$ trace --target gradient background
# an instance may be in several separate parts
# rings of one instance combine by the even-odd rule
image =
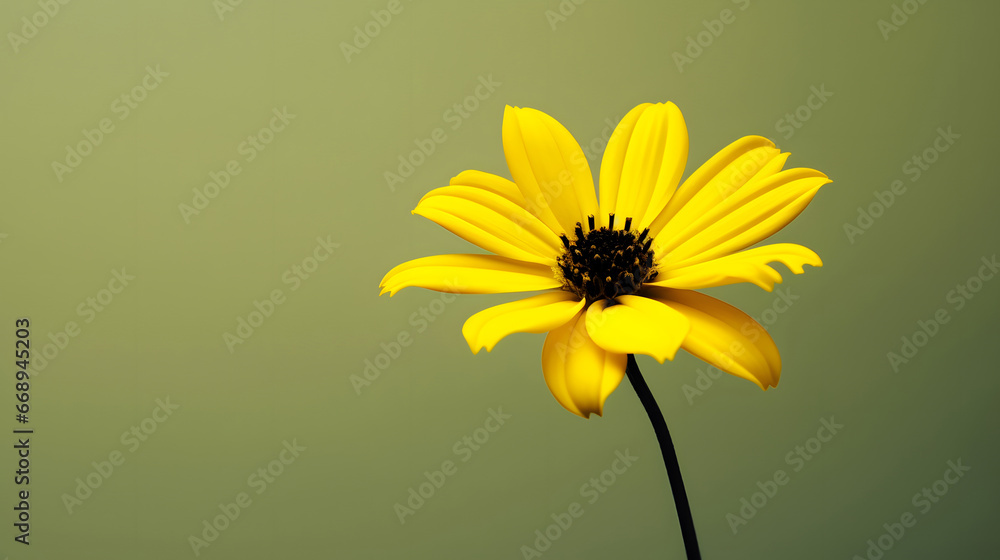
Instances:
[[[421,195],[467,168],[507,175],[500,135],[504,104],[541,108],[561,121],[592,154],[595,174],[611,123],[639,102],[673,100],[685,113],[691,144],[687,173],[739,136],[761,133],[793,153],[789,166],[815,167],[833,178],[803,215],[773,239],[805,244],[823,256],[825,267],[785,277],[784,289],[799,298],[781,314],[765,314],[779,296],[747,284],[710,291],[769,324],[785,361],[781,387],[766,393],[733,376],[722,376],[700,395],[685,394],[706,366],[683,352],[672,364],[639,360],[674,434],[705,558],[852,558],[908,511],[918,520],[884,558],[994,557],[997,514],[998,280],[990,281],[959,311],[945,298],[998,250],[996,166],[997,3],[928,1],[885,40],[877,22],[892,18],[894,2],[617,2],[590,0],[552,24],[560,2],[410,2],[349,62],[341,49],[387,2],[244,2],[220,17],[212,1],[70,2],[16,50],[10,39],[41,8],[34,0],[11,0],[1,5],[0,151],[2,155],[0,346],[14,347],[14,318],[29,317],[35,354],[71,320],[82,330],[31,381],[31,547],[14,543],[14,435],[2,447],[0,559],[169,559],[195,557],[189,540],[242,491],[253,500],[200,558],[515,559],[574,501],[585,511],[544,553],[544,558],[682,558],[680,535],[658,448],[640,404],[626,383],[608,399],[604,419],[583,420],[564,411],[546,390],[540,369],[541,335],[513,335],[489,354],[471,355],[460,332],[468,315],[514,296],[464,296],[444,305],[437,293],[415,289],[379,299],[377,283],[387,269],[413,257],[476,249],[410,211]],[[392,507],[448,459],[459,471],[402,525]],[[952,318],[909,363],[894,371],[886,357],[941,307]],[[276,288],[288,299],[232,353],[222,337]],[[440,126],[448,137],[406,181],[391,191],[383,175]],[[178,209],[233,158],[244,170],[188,224]],[[60,182],[51,166],[107,116],[116,128]],[[791,478],[735,535],[727,519],[779,468]],[[972,469],[925,514],[910,501],[959,458]],[[250,163],[238,146],[284,106],[296,118]],[[785,459],[832,415],[844,428],[796,473]],[[592,505],[580,493],[581,486],[610,467],[618,449],[640,458]],[[350,380],[404,331],[413,340],[359,396]],[[115,450],[126,460],[71,514],[63,500]],[[132,453],[120,438],[166,398],[180,407]],[[844,229],[898,178],[907,190],[860,235],[850,239]],[[512,418],[465,462],[453,449],[498,407]],[[281,276],[312,253],[319,236],[341,244],[294,292]],[[142,83],[148,64],[170,74],[124,119],[111,108],[116,98]],[[78,309],[122,268],[136,278],[87,324]],[[247,480],[294,440],[306,449],[259,495]],[[736,19],[680,70],[673,57],[726,8]],[[940,126],[961,135],[916,181],[903,164],[932,145]],[[446,112],[490,76],[501,84],[453,129]],[[832,94],[790,137],[780,122],[823,86]],[[14,365],[7,362],[2,423],[14,430]],[[433,323],[410,319],[423,308],[435,309]]]

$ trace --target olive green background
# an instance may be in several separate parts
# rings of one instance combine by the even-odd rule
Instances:
[[[687,174],[726,144],[748,133],[769,136],[793,154],[788,165],[819,168],[834,180],[776,240],[805,244],[823,256],[825,267],[785,277],[781,295],[743,284],[709,291],[768,322],[785,362],[781,386],[765,393],[735,376],[709,377],[704,364],[684,353],[668,364],[639,361],[673,431],[705,558],[853,558],[909,511],[917,519],[884,558],[992,558],[997,520],[998,280],[990,281],[959,311],[946,298],[998,251],[996,150],[997,4],[986,2],[895,2],[913,13],[885,39],[878,23],[893,18],[894,2],[651,2],[405,2],[361,51],[345,57],[343,48],[388,2],[246,1],[219,15],[211,0],[159,2],[70,1],[16,49],[10,40],[41,7],[33,0],[11,0],[0,7],[2,202],[0,206],[0,347],[14,347],[14,319],[28,316],[35,355],[72,320],[81,330],[31,380],[31,546],[14,543],[14,363],[4,362],[0,504],[0,559],[169,559],[196,557],[189,541],[243,491],[253,500],[199,558],[516,559],[575,501],[585,512],[546,549],[542,558],[683,558],[676,515],[651,427],[627,382],[608,399],[604,417],[585,421],[563,410],[546,390],[540,369],[541,335],[515,335],[473,357],[460,333],[469,314],[515,296],[445,296],[416,288],[378,298],[377,282],[390,267],[414,257],[477,249],[410,211],[422,194],[467,168],[507,175],[500,137],[504,104],[538,108],[560,120],[590,152],[595,176],[609,125],[639,102],[674,100],[684,112],[691,143]],[[393,508],[450,459],[458,470],[402,525]],[[950,320],[897,372],[886,358],[942,307]],[[231,353],[222,337],[276,289],[284,302]],[[393,191],[384,176],[438,127],[448,138]],[[232,159],[242,170],[201,212],[185,221],[180,208]],[[51,167],[106,117],[115,127],[61,182]],[[728,518],[781,468],[791,479],[734,534]],[[958,460],[972,468],[925,514],[910,500]],[[796,473],[785,455],[807,442],[831,415],[843,428]],[[248,163],[239,146],[284,107],[295,117]],[[626,451],[638,458],[592,505],[580,489]],[[247,479],[294,441],[304,449],[259,495]],[[293,291],[282,275],[313,253],[319,237],[340,245]],[[359,395],[351,380],[403,333],[409,343]],[[168,75],[123,119],[112,105],[157,66]],[[904,164],[932,146],[940,127],[960,136],[917,180]],[[858,236],[844,232],[897,179],[907,189]],[[122,267],[135,278],[100,313],[80,313]],[[498,407],[511,418],[471,455],[464,444]],[[461,119],[446,111],[476,92],[481,79],[498,83]],[[121,435],[144,421],[156,430],[132,453]],[[74,508],[64,505],[88,476],[102,484]],[[702,31],[702,51],[679,69],[676,59]],[[118,450],[125,459],[105,480],[94,469]],[[166,398],[180,407],[161,424],[148,419]],[[810,118],[791,130],[778,121],[797,110]],[[811,86],[833,94],[809,110]]]

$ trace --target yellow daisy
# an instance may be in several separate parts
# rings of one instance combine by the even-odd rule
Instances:
[[[548,333],[542,351],[542,369],[547,386],[562,407],[585,418],[603,412],[604,402],[622,381],[630,354],[647,354],[662,363],[681,348],[720,369],[753,382],[763,389],[777,385],[782,367],[779,352],[766,330],[739,309],[693,290],[749,281],[769,291],[782,277],[770,264],[780,262],[799,275],[805,265],[822,266],[819,256],[804,246],[784,243],[748,248],[774,234],[797,216],[829,179],[819,171],[804,168],[782,169],[788,156],[759,135],[744,137],[724,148],[681,183],[688,151],[688,133],[680,110],[670,102],[638,105],[622,119],[611,137],[601,163],[598,198],[587,158],[569,131],[549,115],[534,109],[506,107],[503,122],[503,148],[513,181],[481,171],[465,171],[423,197],[413,211],[493,254],[454,254],[418,258],[391,269],[381,281],[382,294],[411,286],[460,293],[498,293],[543,291],[537,295],[486,309],[468,319],[462,331],[472,351],[491,350],[503,337],[516,332]]]

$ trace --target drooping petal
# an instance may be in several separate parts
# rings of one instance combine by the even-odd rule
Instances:
[[[494,255],[462,254],[452,254],[420,258],[403,263],[395,267],[386,274],[380,283],[381,290],[380,295],[389,292],[390,297],[402,288],[414,286],[444,292],[469,294],[502,293],[545,290],[560,287],[562,282],[555,278],[550,267]]]
[[[523,208],[526,204],[523,196],[518,189],[515,183],[503,177],[497,175],[475,170],[466,170],[451,179],[450,185],[457,186],[467,186],[479,188],[492,192],[501,196]]]
[[[560,239],[537,218],[521,207],[500,195],[484,189],[467,186],[449,186],[433,190],[423,197],[412,212],[430,219],[455,234],[486,250],[502,256],[549,265],[553,265],[562,248]]]
[[[686,351],[726,372],[751,381],[764,389],[777,386],[781,370],[781,359],[777,348],[767,331],[752,318],[734,307],[712,297],[693,291],[650,286],[643,288],[642,294],[657,300],[683,314],[690,321],[690,328],[681,347]]]
[[[502,131],[505,156],[513,178],[525,199],[525,208],[537,216],[558,234],[572,232],[576,222],[586,223],[588,215],[599,213],[590,167],[582,150],[569,132],[557,121],[543,112],[528,108],[517,108],[506,106]]]
[[[545,341],[542,353],[542,367],[545,381],[556,400],[568,410],[586,419],[592,414],[602,415],[604,402],[620,383],[625,374],[626,355],[606,351],[591,340],[586,327],[586,313],[579,313],[576,317],[560,327],[550,332]]]
[[[591,304],[586,313],[586,328],[594,342],[609,352],[624,354],[644,354],[652,356],[661,363],[668,359],[673,359],[689,329],[688,321],[684,315],[658,301],[644,297],[632,295],[616,297],[617,304],[609,305],[608,299]]]
[[[474,355],[484,346],[488,352],[503,338],[512,333],[523,332],[538,333],[547,332],[562,326],[574,318],[583,308],[585,302],[569,292],[560,290],[546,293],[488,308],[470,317],[465,323],[462,332]]]
[[[809,169],[797,168],[787,170],[765,178],[752,180],[696,220],[681,233],[673,237],[661,233],[656,239],[656,252],[659,262],[665,266],[676,267],[686,266],[730,254],[762,241],[788,224],[807,206],[821,186],[831,181],[821,172]]]
[[[688,266],[678,268],[666,267],[660,270],[654,281],[647,283],[650,285],[692,290],[719,286],[743,282],[750,282],[768,291],[772,291],[775,283],[780,283],[783,277],[768,263],[781,262],[796,274],[803,274],[805,264],[818,267],[822,265],[822,261],[816,253],[806,247],[795,244],[770,244]]]
[[[602,213],[614,212],[620,224],[627,217],[632,217],[637,228],[642,229],[649,225],[671,198],[683,173],[688,152],[688,134],[682,114],[675,104],[669,102],[665,104],[645,104],[635,108],[620,122],[608,145],[602,162],[600,183]]]

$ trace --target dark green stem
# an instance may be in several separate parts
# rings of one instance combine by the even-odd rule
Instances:
[[[681,528],[682,536],[688,560],[701,560],[695,528],[676,453],[664,418],[655,400],[640,371],[633,355],[629,353],[626,369],[626,374],[645,409],[651,422],[660,447],[666,468]]]

